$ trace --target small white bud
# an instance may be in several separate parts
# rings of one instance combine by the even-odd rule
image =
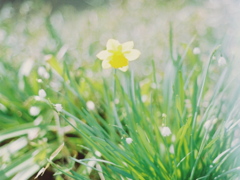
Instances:
[[[195,47],[193,50],[193,54],[195,54],[196,55],[201,53],[201,51],[199,47]]]
[[[37,79],[38,84],[39,83],[42,83],[43,82],[42,79]]]
[[[133,140],[132,138],[126,138],[126,140],[127,144],[131,144]]]
[[[94,110],[95,109],[95,105],[93,101],[87,101],[86,105],[89,110]]]
[[[172,155],[173,154],[175,153],[173,143],[172,145],[170,145],[169,151]]]
[[[33,116],[37,116],[40,112],[40,108],[36,107],[37,106],[32,106],[29,110],[29,114]]]
[[[224,57],[220,57],[218,60],[218,65],[221,66],[222,66],[226,65],[226,59]]]
[[[102,154],[98,151],[95,151],[95,155],[99,157],[101,157]]]
[[[171,131],[170,128],[165,126],[165,127],[160,128],[160,131],[163,137],[164,136],[165,137],[171,135]]]
[[[59,112],[61,112],[63,109],[62,104],[55,104],[55,109]]]
[[[37,96],[36,96],[33,98],[37,101],[41,101],[43,99],[41,97]]]
[[[46,93],[44,89],[40,89],[38,93],[39,97],[44,98],[46,97]]]
[[[25,61],[20,68],[19,73],[24,76],[29,76],[33,67],[34,63],[35,62],[31,59],[29,59]]]
[[[42,78],[48,79],[50,76],[46,69],[44,67],[40,66],[38,69],[38,72],[39,76],[44,77]]]

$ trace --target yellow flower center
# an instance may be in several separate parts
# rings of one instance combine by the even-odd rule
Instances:
[[[112,54],[114,55],[112,55],[110,60],[109,63],[113,68],[120,68],[128,65],[128,59],[125,58],[122,52],[118,51],[117,51]]]

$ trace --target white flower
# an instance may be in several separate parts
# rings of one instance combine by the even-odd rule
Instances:
[[[132,138],[126,138],[126,140],[127,144],[131,144],[133,140]]]
[[[113,39],[109,39],[106,46],[108,48],[107,49],[98,53],[97,56],[101,61],[102,59],[102,67],[105,69],[113,67],[114,68],[119,69],[124,72],[128,70],[129,66],[129,61],[132,61],[137,59],[140,55],[141,54],[139,50],[135,49],[133,49],[134,45],[133,41],[129,41],[122,44],[118,41]]]
[[[141,98],[142,102],[146,102],[148,100],[148,96],[146,95],[145,95],[141,96]]]
[[[226,59],[224,57],[220,57],[218,60],[218,65],[221,66],[222,66],[226,65]]]
[[[169,150],[170,153],[173,154],[175,153],[174,149],[174,145],[172,144],[171,143]]]
[[[40,112],[40,108],[35,106],[32,106],[29,110],[29,114],[33,116],[37,116]]]
[[[201,51],[199,47],[195,47],[193,50],[193,54],[197,54],[196,55],[201,53]]]
[[[59,112],[61,112],[63,109],[62,104],[55,104],[55,109]]]
[[[95,109],[95,105],[93,101],[87,101],[86,105],[89,110],[94,110]]]
[[[170,128],[165,126],[165,127],[160,128],[160,131],[163,137],[164,136],[165,137],[171,135],[171,131]]]
[[[46,97],[46,93],[44,89],[40,89],[38,93],[39,97],[44,98]]]
[[[37,79],[38,84],[39,83],[42,83],[43,82],[42,79]]]
[[[33,98],[37,101],[41,101],[43,99],[41,97],[37,96],[36,96]]]
[[[39,76],[43,77],[43,78],[47,79],[51,76],[49,74],[44,67],[40,66],[38,69],[38,72]]]
[[[20,74],[25,76],[29,76],[33,67],[34,63],[35,62],[31,59],[29,59],[25,61],[20,68],[19,72]]]
[[[98,151],[95,151],[95,155],[99,157],[101,157],[102,154]]]

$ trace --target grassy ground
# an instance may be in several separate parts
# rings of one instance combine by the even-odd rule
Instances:
[[[135,0],[131,1],[111,1],[102,5],[98,4],[84,9],[68,5],[56,7],[39,1],[26,1],[19,6],[6,3],[0,12],[0,157],[0,174],[3,179],[32,179],[46,167],[45,173],[36,179],[128,179],[139,180],[210,179],[238,179],[240,162],[239,155],[240,146],[239,137],[239,80],[237,59],[239,55],[238,47],[239,27],[237,23],[238,3],[233,1],[154,1]],[[121,42],[134,41],[134,47],[142,52],[139,59],[130,63],[130,68],[127,72],[111,69],[102,69],[100,60],[95,57],[100,51],[104,50],[107,42],[111,37]]]

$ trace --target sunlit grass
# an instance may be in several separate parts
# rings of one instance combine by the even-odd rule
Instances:
[[[191,179],[237,179],[239,175],[239,131],[239,92],[238,75],[235,70],[234,56],[228,52],[223,40],[217,39],[225,33],[215,27],[206,27],[207,17],[199,15],[204,7],[210,7],[211,3],[203,2],[204,6],[191,3],[172,7],[167,3],[157,7],[157,3],[150,4],[144,1],[134,1],[135,3],[112,4],[109,11],[104,6],[84,11],[77,15],[75,10],[64,6],[60,11],[52,12],[48,4],[38,6],[45,7],[43,11],[34,14],[31,9],[20,10],[18,14],[14,14],[8,5],[1,11],[0,36],[1,34],[0,71],[0,174],[2,179],[31,179],[46,166],[45,177],[48,172],[56,179],[157,179]],[[97,53],[103,49],[109,38],[115,38],[121,41],[134,41],[134,46],[142,52],[138,61],[130,63],[128,72],[102,69],[100,60],[96,58]],[[190,17],[183,19],[185,12],[189,14],[188,7],[196,10],[196,21]],[[26,2],[23,6],[30,6],[36,9],[38,4]],[[172,18],[168,11],[175,12],[176,19],[171,23]],[[166,18],[160,22],[156,17],[161,17],[166,13]],[[183,21],[189,25],[184,29]],[[18,23],[14,20],[19,15]],[[108,16],[114,12],[116,16]],[[183,11],[177,11],[181,6]],[[142,8],[147,6],[151,9]]]
[[[144,84],[148,90],[147,96],[142,96],[142,87],[135,79],[133,73],[121,74],[117,74],[112,78],[113,84],[102,81],[105,87],[102,99],[99,103],[104,117],[100,116],[98,111],[89,111],[85,108],[79,108],[71,104],[69,109],[77,111],[75,113],[64,110],[59,117],[64,120],[72,126],[83,137],[88,153],[87,158],[80,160],[74,159],[76,162],[86,166],[94,166],[96,171],[100,171],[106,179],[119,179],[123,178],[138,179],[194,179],[233,178],[236,174],[230,172],[225,174],[226,169],[234,169],[238,167],[238,160],[234,161],[236,164],[228,162],[228,159],[237,158],[237,154],[239,149],[239,144],[232,144],[233,130],[237,124],[230,120],[233,113],[237,113],[238,101],[230,98],[224,98],[224,94],[237,90],[228,89],[232,79],[226,75],[231,72],[228,65],[224,69],[224,73],[220,73],[219,78],[215,80],[216,86],[212,86],[210,90],[206,87],[213,83],[209,76],[209,68],[217,65],[212,63],[212,59],[217,53],[217,48],[212,53],[206,63],[199,62],[202,67],[203,71],[192,70],[193,72],[184,77],[184,69],[188,67],[184,64],[185,57],[178,56],[178,60],[173,59],[164,73],[166,76],[161,83],[155,80],[156,72],[154,68],[148,83]],[[88,178],[87,170],[82,167],[78,174],[72,174],[75,179]],[[172,133],[161,132],[165,126],[169,127]],[[222,104],[226,104],[233,109],[224,110]],[[212,94],[213,98],[208,98],[209,94]],[[70,81],[75,81],[70,77],[68,77]],[[101,152],[97,157],[96,152]],[[150,86],[154,84],[154,89]],[[78,114],[79,118],[73,114]],[[229,122],[231,125],[226,126]],[[186,51],[190,51],[187,47]],[[224,111],[224,114],[219,112]]]

